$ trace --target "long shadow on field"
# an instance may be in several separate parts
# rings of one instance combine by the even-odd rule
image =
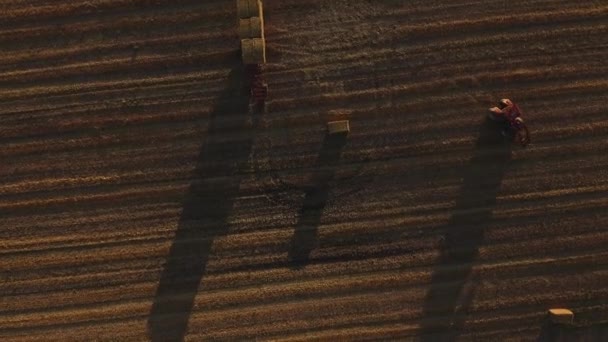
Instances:
[[[590,326],[574,326],[551,323],[547,318],[542,326],[540,334],[535,342],[547,342],[570,341],[608,341],[608,324],[606,323],[598,324]]]
[[[471,301],[473,292],[471,288],[466,286],[484,236],[484,229],[492,219],[492,211],[502,180],[511,158],[511,147],[500,134],[500,125],[487,120],[481,125],[474,153],[469,166],[464,170],[462,187],[453,212],[445,230],[439,261],[433,272],[430,289],[427,293],[423,309],[422,341],[453,341],[458,337],[466,318],[466,312]]]
[[[558,341],[558,339],[561,328],[559,325],[553,324],[548,320],[550,319],[545,319],[545,320],[542,325],[540,334],[537,339],[537,342],[553,342]]]
[[[339,160],[341,152],[346,142],[347,138],[347,134],[334,134],[325,136],[316,164],[311,186],[305,191],[305,196],[300,211],[294,234],[292,238],[289,253],[289,261],[292,268],[297,269],[304,267],[308,264],[310,252],[317,246],[317,232],[321,219],[323,211],[326,205],[330,189],[330,183],[334,177],[335,172],[333,166]]]
[[[230,74],[225,88],[210,116],[208,132],[203,142],[191,185],[183,204],[183,209],[175,237],[157,289],[148,323],[148,332],[152,341],[179,341],[184,339],[190,315],[198,289],[205,271],[212,243],[215,237],[227,233],[227,222],[235,199],[238,193],[241,177],[239,172],[247,161],[252,147],[253,134],[252,119],[248,109],[249,99],[248,86],[245,82],[245,70],[236,67]]]

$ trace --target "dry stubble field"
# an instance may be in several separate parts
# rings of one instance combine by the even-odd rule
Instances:
[[[383,340],[492,339],[536,340],[546,308],[562,305],[573,309],[580,324],[608,321],[608,227],[607,198],[608,3],[601,1],[529,0],[498,1],[442,0],[278,0],[265,2],[268,61],[265,71],[270,90],[266,112],[249,111],[235,30],[236,6],[233,0],[94,0],[88,1],[2,0],[0,4],[0,332],[1,341],[26,340],[282,340]],[[504,143],[495,128],[484,121],[485,110],[502,97],[512,97],[525,110],[533,141],[526,150]],[[348,116],[352,131],[347,140],[324,137],[325,121]]]

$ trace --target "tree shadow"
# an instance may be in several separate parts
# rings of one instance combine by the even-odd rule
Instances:
[[[309,262],[309,257],[311,252],[317,245],[317,233],[323,211],[327,203],[330,189],[330,184],[334,177],[335,173],[334,165],[339,161],[342,150],[347,140],[347,134],[329,134],[325,136],[315,167],[314,174],[312,178],[311,185],[306,189],[304,199],[300,210],[297,224],[292,238],[288,255],[291,269],[299,269],[305,267]]]
[[[152,341],[182,341],[186,333],[188,322],[202,278],[205,273],[211,247],[215,237],[227,233],[228,220],[235,200],[238,194],[241,178],[240,172],[248,161],[253,139],[252,115],[249,111],[249,92],[245,69],[240,66],[232,69],[227,81],[227,85],[210,114],[208,131],[201,148],[190,187],[183,203],[183,209],[175,236],[161,276],[148,321],[148,333]],[[240,65],[240,61],[236,57],[234,65]]]
[[[492,221],[492,211],[504,175],[511,159],[511,144],[504,141],[499,131],[503,125],[486,119],[479,129],[479,135],[470,164],[464,170],[462,187],[453,212],[444,232],[439,260],[432,274],[430,288],[426,295],[423,310],[422,341],[453,341],[458,337],[466,318],[466,312],[474,294],[469,280],[473,265],[478,255],[478,249],[484,238],[484,229]]]

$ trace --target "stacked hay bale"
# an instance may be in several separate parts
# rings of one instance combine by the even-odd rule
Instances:
[[[241,41],[242,59],[244,64],[261,64],[266,62],[264,28],[263,13],[263,9],[261,0],[237,0],[237,9],[239,24],[238,30]]]
[[[254,38],[264,38],[263,30],[263,26],[261,18],[257,17],[253,17],[245,19],[239,19],[239,35],[241,39]]]
[[[260,17],[262,8],[260,0],[237,0],[237,9],[238,17],[241,18]]]
[[[255,38],[251,39],[242,39],[241,41],[242,59],[244,64],[261,64],[266,63],[265,44],[265,40],[260,38]]]

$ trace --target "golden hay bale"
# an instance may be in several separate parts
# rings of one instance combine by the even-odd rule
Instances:
[[[335,121],[346,120],[351,116],[353,111],[349,109],[333,109],[335,110],[330,110],[323,114],[321,114],[323,119],[327,122],[331,121]]]
[[[261,64],[266,62],[265,45],[265,40],[262,38],[254,38],[250,39],[242,39],[241,41],[242,59],[244,64]]]
[[[349,133],[350,129],[348,120],[339,120],[341,121],[336,121],[328,122],[327,126],[328,128],[328,133],[331,134],[335,134],[340,133],[344,134],[345,133]]]
[[[557,323],[565,324],[569,324],[573,323],[573,320],[574,316],[573,312],[567,309],[564,309],[559,308],[555,309],[550,309],[549,312],[549,316],[552,322]]]
[[[246,19],[239,19],[239,36],[241,39],[252,38],[264,38],[263,21],[258,17],[254,17]]]
[[[262,5],[260,0],[237,0],[237,12],[238,18],[243,19],[253,17],[261,17],[262,15],[261,10],[262,12]]]

